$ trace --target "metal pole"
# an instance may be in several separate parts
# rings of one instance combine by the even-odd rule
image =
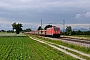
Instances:
[[[64,32],[64,19],[63,21],[63,34]]]
[[[52,25],[52,23],[49,23],[49,25]]]
[[[41,20],[41,28],[42,28],[42,18]],[[42,29],[41,29],[41,30],[42,30]]]
[[[41,35],[42,33],[42,18],[41,20]]]
[[[65,20],[63,20],[63,33],[65,29]]]
[[[32,31],[32,27],[31,25],[31,29]]]

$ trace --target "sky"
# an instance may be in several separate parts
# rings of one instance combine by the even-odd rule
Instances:
[[[90,27],[90,0],[0,0],[0,30],[4,29],[5,30],[11,30],[12,28],[12,26],[11,26],[14,22],[19,23],[21,23],[23,25],[23,29],[30,28],[33,30],[37,30],[35,29],[39,28],[37,27],[41,25],[41,18],[42,20],[42,25],[44,29],[45,25],[52,23],[52,25],[59,26],[62,30],[63,26],[63,20],[65,20],[65,27],[67,26],[71,26],[73,28],[84,28],[89,29]]]

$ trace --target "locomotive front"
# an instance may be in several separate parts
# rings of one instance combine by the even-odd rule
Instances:
[[[60,37],[60,28],[55,26],[54,28],[53,26],[54,33],[53,31],[53,36],[56,37]]]
[[[46,31],[46,35],[49,36],[56,37],[60,37],[60,28],[55,26],[50,27],[52,28],[47,28]]]

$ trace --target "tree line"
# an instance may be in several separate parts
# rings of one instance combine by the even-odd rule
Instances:
[[[65,32],[61,32],[61,35],[90,35],[90,31],[82,31],[80,30],[76,31],[72,30],[72,27],[71,26],[67,26],[66,29],[66,31]]]
[[[12,24],[12,29],[14,30],[10,30],[7,32],[14,32],[15,29],[16,34],[18,34],[22,31],[23,32],[28,32],[33,31],[29,28],[28,28],[24,30],[21,28],[23,27],[21,23],[19,23],[17,24],[16,22]],[[46,25],[44,29],[45,30],[50,27],[52,27],[52,25]],[[43,30],[43,29],[40,25],[37,30]]]
[[[13,30],[7,32],[14,32],[15,29],[16,34],[18,34],[22,31],[23,32],[28,32],[33,31],[29,28],[28,28],[24,30],[22,30],[22,26],[23,27],[21,23],[16,24],[16,22],[12,24]],[[52,25],[46,25],[44,29],[45,30],[50,27],[52,27]],[[43,30],[43,29],[40,25],[37,30]]]
[[[66,29],[65,29],[66,31],[63,32],[61,31],[61,35],[90,35],[90,31],[81,31],[82,30],[74,31],[74,30],[73,31],[71,26],[66,26]],[[18,24],[16,22],[12,24],[12,28],[13,30],[9,30],[7,32],[16,32],[16,34],[19,34],[20,32],[29,32],[32,31],[31,28],[28,28],[24,30],[22,29],[23,26],[22,25],[21,23],[18,23]],[[46,30],[47,28],[52,27],[52,25],[47,25],[43,28],[40,25],[37,30]],[[14,31],[15,30],[15,31]]]

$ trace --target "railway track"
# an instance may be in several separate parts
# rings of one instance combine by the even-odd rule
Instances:
[[[73,38],[65,37],[62,37],[58,38],[58,39],[70,41],[78,42],[88,44],[90,44],[90,40],[85,39]]]
[[[62,37],[58,38],[58,39],[70,41],[78,42],[88,44],[90,44],[90,40],[83,39],[75,38],[65,37]]]
[[[45,37],[43,38],[48,38],[52,40],[63,40],[61,41],[65,42],[69,44],[74,44],[85,47],[89,47],[90,49],[90,40],[85,39],[73,38],[69,37],[65,37],[55,38]]]

